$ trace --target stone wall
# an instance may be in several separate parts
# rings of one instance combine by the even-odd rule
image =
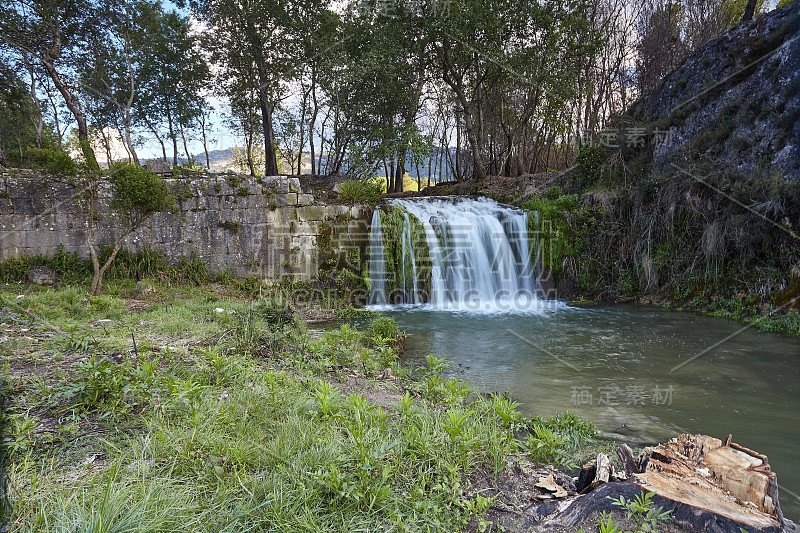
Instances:
[[[234,277],[257,276],[270,279],[277,279],[287,276],[297,280],[307,280],[315,277],[322,262],[340,265],[363,253],[370,212],[365,206],[319,205],[310,194],[303,194],[298,179],[282,176],[255,178],[249,176],[196,174],[192,178],[167,180],[178,198],[179,213],[157,213],[126,239],[124,246],[131,251],[145,247],[164,252],[172,261],[195,254],[208,265],[209,271],[226,270]],[[61,245],[65,251],[87,256],[86,231],[88,222],[86,197],[80,188],[61,179],[21,170],[0,170],[0,260],[23,256],[55,253]],[[100,189],[95,242],[112,245],[120,233],[121,222],[108,206],[111,193],[110,186],[103,184]]]

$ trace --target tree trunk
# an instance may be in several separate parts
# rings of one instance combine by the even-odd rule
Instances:
[[[259,53],[256,58],[259,77],[259,89],[258,93],[259,101],[262,117],[262,127],[264,140],[265,176],[279,175],[279,171],[277,162],[272,124],[272,110],[268,91],[269,81],[263,58]]]
[[[318,105],[316,95],[316,75],[315,70],[312,66],[311,85],[311,93],[312,109],[309,125],[308,137],[309,137],[310,152],[311,174],[312,176],[316,175],[315,153],[314,136],[314,128],[317,117],[318,109]]]
[[[36,79],[33,67],[28,58],[28,54],[23,52],[23,59],[25,64],[28,69],[31,80],[30,85],[30,95],[37,112],[37,117],[34,123],[36,134],[35,142],[37,150],[42,148],[43,114],[40,102],[36,94]]]
[[[99,166],[97,163],[89,138],[88,126],[85,117],[82,112],[75,97],[61,78],[52,63],[50,59],[41,59],[41,62],[47,71],[54,84],[62,95],[68,108],[75,118],[78,128],[78,137],[82,152],[88,166],[91,171],[99,171]]]
[[[109,168],[113,161],[111,151],[110,143],[103,129],[101,127],[100,132],[101,138],[102,138],[107,158],[107,165]]]
[[[58,138],[58,145],[59,149],[63,148],[62,144],[63,142],[63,134],[60,128],[60,123],[58,115],[58,110],[54,100],[53,99],[48,88],[46,91],[48,98],[53,109],[54,119],[54,124],[55,128]]]
[[[752,20],[754,15],[756,4],[756,0],[748,0],[740,23],[748,22]]]
[[[202,139],[203,147],[206,160],[206,168],[210,170],[210,160],[208,148],[207,143],[206,120],[206,116],[204,112],[200,116],[200,120]]]
[[[184,128],[182,124],[179,124],[179,130],[182,138],[182,142],[185,152],[187,156],[187,164],[191,166],[194,164],[193,158],[189,151],[185,134]]]
[[[173,148],[173,167],[178,167],[177,152],[177,136],[174,130],[172,115],[168,108],[166,115],[168,122],[169,135],[172,140]]]
[[[167,161],[167,157],[165,145],[161,137],[156,129],[149,119],[145,117],[145,121],[148,127],[154,135],[160,144],[162,149],[163,159],[165,161]]]

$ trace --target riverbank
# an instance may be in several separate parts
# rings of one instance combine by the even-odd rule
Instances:
[[[476,494],[475,487],[521,461],[577,464],[611,444],[598,439],[592,426],[575,418],[525,419],[507,397],[476,395],[464,381],[446,378],[443,361],[431,357],[425,369],[415,372],[400,362],[401,338],[393,320],[376,316],[363,331],[346,325],[327,332],[316,331],[300,316],[334,316],[335,305],[298,308],[288,304],[287,293],[262,287],[256,299],[233,284],[160,285],[151,280],[148,291],[129,282],[108,285],[112,294],[92,298],[81,286],[3,285],[0,297],[0,338],[6,406],[4,423],[9,524],[12,531],[42,531],[125,524],[135,531],[218,529],[245,531],[251,529],[351,531],[362,527],[377,530],[458,530],[479,525],[495,500]]]

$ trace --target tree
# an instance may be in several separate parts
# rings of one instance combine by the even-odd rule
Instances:
[[[522,118],[519,124],[529,124],[539,110],[554,110],[576,95],[578,67],[581,59],[597,47],[597,38],[584,14],[589,2],[582,0],[545,0],[538,2],[508,2],[504,0],[454,0],[449,2],[421,2],[422,20],[436,75],[452,91],[470,150],[473,175],[480,180],[485,176],[492,162],[498,155],[494,149],[491,118],[486,112],[493,110],[501,114],[495,118],[498,127],[503,122],[508,130],[511,126],[508,120]],[[561,124],[569,118],[557,113],[546,117],[550,121]],[[446,12],[439,14],[436,9],[446,5]]]
[[[753,16],[755,12],[757,0],[747,0],[746,6],[741,20],[742,23],[752,20]]]
[[[289,27],[286,2],[271,0],[245,0],[234,2],[227,0],[190,0],[189,4],[199,19],[208,25],[206,44],[212,47],[214,57],[225,70],[241,68],[243,62],[249,62],[254,68],[257,93],[261,119],[265,158],[264,170],[266,175],[273,175],[279,172],[275,150],[275,139],[273,129],[273,113],[279,100],[280,84],[290,67],[292,58],[285,52],[285,29]]]
[[[406,161],[409,156],[424,157],[428,153],[427,140],[416,123],[427,76],[425,44],[420,35],[422,13],[397,3],[395,9],[406,9],[401,13],[396,13],[377,3],[370,5],[351,6],[345,18],[341,33],[348,37],[341,45],[341,65],[324,75],[323,82],[330,92],[335,92],[344,116],[343,123],[350,125],[347,133],[350,170],[358,168],[369,176],[382,162],[387,168],[387,191],[402,191]]]
[[[104,10],[102,5],[86,0],[9,0],[0,4],[0,38],[19,53],[26,53],[40,63],[62,96],[77,124],[80,147],[89,168],[95,170],[99,168],[90,144],[89,129],[78,98],[67,78],[71,74],[70,67],[81,53],[86,53],[86,44],[96,24],[103,19]]]
[[[138,51],[140,93],[136,113],[137,121],[151,131],[161,145],[164,159],[167,159],[162,132],[165,127],[167,136],[172,142],[173,165],[178,165],[178,142],[180,137],[189,158],[185,132],[199,123],[207,105],[203,95],[205,85],[210,76],[208,63],[201,50],[198,38],[192,32],[188,18],[174,11],[164,11],[159,4],[148,4],[140,10],[139,25],[143,30],[134,34],[134,46]]]
[[[122,229],[112,248],[112,252],[101,266],[94,239],[93,228],[96,222],[96,206],[98,191],[102,181],[98,175],[88,179],[87,188],[89,192],[88,203],[88,224],[86,238],[94,271],[91,293],[94,297],[100,293],[103,277],[119,251],[124,240],[151,216],[157,212],[177,210],[175,199],[170,193],[164,179],[140,166],[120,162],[109,169],[107,180],[111,185],[112,191],[110,206],[122,223]]]

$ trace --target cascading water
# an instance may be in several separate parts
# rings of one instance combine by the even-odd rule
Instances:
[[[404,213],[404,222],[402,236],[402,257],[401,280],[403,298],[405,302],[416,304],[420,303],[419,298],[417,276],[417,265],[413,245],[411,231],[411,225],[408,212]],[[408,289],[409,277],[410,277],[411,294]],[[408,266],[409,272],[405,271]]]
[[[373,214],[370,231],[369,246],[369,262],[368,269],[370,281],[370,294],[369,303],[373,305],[386,305],[386,272],[383,243],[380,209],[376,209]]]
[[[542,302],[537,296],[537,284],[534,280],[528,231],[528,215],[524,211],[501,205],[487,198],[433,198],[393,200],[389,204],[392,208],[402,210],[404,215],[395,275],[397,292],[382,301],[374,298],[378,271],[371,265],[386,265],[383,242],[377,243],[382,237],[379,216],[373,218],[370,248],[371,304],[391,303],[412,304],[427,303],[426,307],[436,309],[484,311],[521,311],[539,308]],[[418,269],[426,268],[415,255],[409,216],[416,218],[423,226],[430,262],[430,287],[418,287]]]

